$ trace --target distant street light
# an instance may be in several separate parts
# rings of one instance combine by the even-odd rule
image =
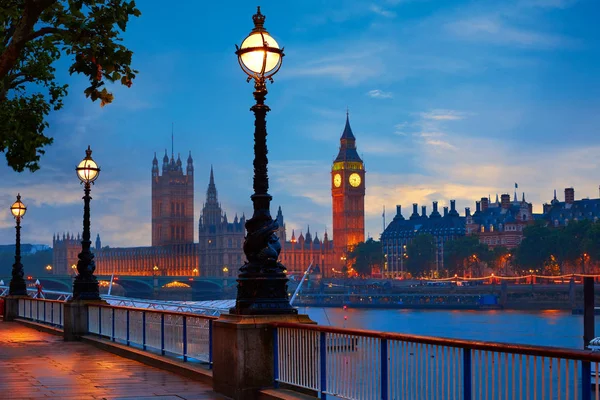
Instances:
[[[90,202],[91,198],[90,194],[91,186],[99,175],[100,169],[91,156],[92,151],[89,145],[85,157],[76,168],[77,176],[84,185],[84,208],[82,244],[82,251],[78,254],[77,273],[73,285],[73,300],[100,300],[99,289],[99,283],[94,275],[95,267],[94,256],[91,251],[90,228]]]
[[[253,216],[245,224],[247,234],[243,246],[247,261],[240,269],[235,307],[229,311],[233,314],[253,315],[262,314],[297,314],[297,310],[290,305],[287,289],[288,280],[285,267],[278,261],[281,247],[276,233],[279,227],[277,222],[272,219],[270,212],[271,196],[268,192],[266,114],[271,109],[264,103],[267,94],[266,81],[273,81],[272,77],[277,73],[281,66],[283,55],[283,50],[264,28],[265,17],[258,6],[257,13],[253,16],[254,28],[237,49],[236,53],[240,67],[248,76],[247,81],[254,80],[254,96],[256,103],[251,109],[255,116],[254,147],[254,174],[253,185],[254,193],[251,197],[253,204]]]
[[[21,201],[20,193],[17,196],[17,201],[11,205],[10,210],[16,220],[16,231],[15,254],[15,262],[12,269],[12,277],[9,286],[9,295],[27,296],[26,284],[24,278],[24,269],[21,262],[20,245],[20,228],[21,230],[20,222],[21,218],[25,215],[27,208]]]
[[[47,265],[45,268],[48,273],[51,273],[52,271],[52,267],[51,265]]]
[[[159,270],[158,266],[155,265],[153,268],[153,275],[156,276],[159,274]]]
[[[196,268],[194,268],[193,271],[192,270],[194,276],[197,276],[198,274],[198,269]]]
[[[229,270],[227,266],[224,266],[222,270],[223,271],[223,275],[225,276],[229,276],[228,275]]]

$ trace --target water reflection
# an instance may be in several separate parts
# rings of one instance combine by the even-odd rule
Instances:
[[[321,325],[402,333],[420,335],[525,344],[574,348],[582,348],[583,324],[583,317],[559,310],[547,310],[538,312],[493,310],[483,311],[451,310],[406,310],[354,309],[301,307],[299,312],[306,313]],[[600,324],[596,323],[596,332],[600,332]],[[344,316],[349,317],[345,321]]]

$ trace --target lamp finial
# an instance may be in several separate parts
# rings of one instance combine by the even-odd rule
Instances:
[[[255,27],[252,32],[256,32],[265,31],[264,26],[264,22],[266,17],[262,14],[260,10],[260,6],[257,7],[257,12],[253,17],[252,16]]]

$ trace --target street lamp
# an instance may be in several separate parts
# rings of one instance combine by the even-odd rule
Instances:
[[[229,276],[228,275],[229,270],[227,266],[224,266],[222,270],[223,271],[223,275],[225,276]]]
[[[198,269],[196,268],[194,268],[193,271],[192,270],[194,276],[198,275]]]
[[[94,256],[90,249],[91,245],[90,234],[90,202],[91,198],[90,194],[91,186],[98,177],[100,169],[91,156],[92,151],[89,145],[85,157],[76,168],[77,175],[84,187],[84,214],[83,218],[82,251],[78,254],[77,273],[73,285],[73,300],[100,300],[99,291],[99,283],[94,275],[95,267]]]
[[[51,273],[52,269],[52,266],[50,265],[48,265],[44,268],[49,272],[47,273]]]
[[[281,247],[276,233],[279,227],[270,215],[270,204],[272,197],[268,194],[266,113],[271,109],[264,103],[267,94],[266,81],[273,81],[272,77],[280,69],[284,53],[277,43],[264,28],[265,17],[258,6],[257,13],[253,16],[254,28],[238,48],[236,44],[236,53],[241,68],[248,76],[247,81],[254,80],[254,97],[256,104],[250,108],[255,117],[254,146],[254,170],[253,185],[254,193],[251,197],[253,204],[253,216],[245,224],[247,234],[243,246],[247,261],[240,269],[235,307],[231,308],[229,313],[241,315],[274,314],[297,314],[297,310],[289,304],[287,285],[286,267],[278,261]]]
[[[21,218],[25,215],[27,208],[21,201],[20,193],[17,196],[17,201],[11,205],[10,209],[12,214],[16,220],[16,232],[15,255],[15,262],[12,269],[12,277],[9,286],[9,295],[13,295],[26,296],[27,294],[26,284],[24,278],[24,270],[21,262],[20,245],[20,228],[21,230],[20,222]]]
[[[157,267],[156,264],[153,268],[153,275],[156,276],[158,275],[159,271],[158,265]]]

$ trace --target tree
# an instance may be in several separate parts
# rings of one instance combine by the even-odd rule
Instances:
[[[435,258],[435,254],[436,248],[434,238],[431,234],[421,234],[416,236],[407,246],[406,252],[407,256],[405,263],[407,271],[411,273],[414,276],[422,275],[428,271],[431,271]]]
[[[519,246],[515,252],[515,264],[524,272],[535,271],[543,267],[549,259],[555,249],[556,242],[554,234],[551,229],[541,223],[536,224],[526,227],[523,232],[523,238]]]
[[[71,64],[68,69],[70,74],[76,73],[85,75],[89,80],[89,85],[84,91],[85,95],[93,101],[100,99],[101,107],[113,101],[113,96],[105,87],[106,82],[119,82],[123,85],[130,87],[137,71],[130,68],[132,52],[121,43],[120,33],[125,31],[130,17],[141,15],[134,1],[120,0],[3,0],[0,9],[0,23],[2,27],[0,34],[0,152],[4,152],[9,166],[19,173],[28,168],[32,172],[39,169],[38,161],[45,152],[43,148],[52,143],[53,139],[44,135],[44,130],[49,126],[46,118],[51,110],[60,110],[63,105],[62,100],[67,93],[67,85],[56,83],[54,63],[63,56],[71,57]]]
[[[381,242],[370,238],[365,242],[358,243],[355,247],[352,252],[349,253],[348,257],[351,261],[352,266],[359,276],[370,276],[373,267],[377,265],[382,266],[384,261]]]
[[[474,267],[477,273],[479,269],[482,262],[488,262],[490,258],[488,249],[486,245],[479,242],[478,236],[463,236],[451,241],[447,242],[444,249],[444,263],[450,274],[466,275],[467,271],[472,271]]]

